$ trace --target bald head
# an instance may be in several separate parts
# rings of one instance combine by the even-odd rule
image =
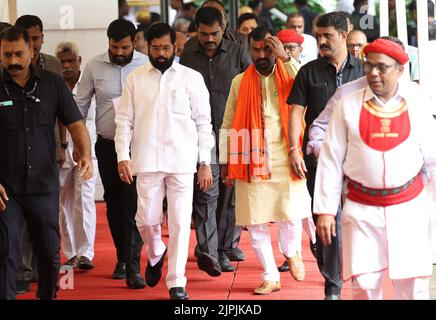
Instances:
[[[180,57],[182,52],[184,48],[184,46],[187,40],[187,38],[185,34],[181,32],[176,32],[176,44],[175,42],[176,48],[176,55]]]
[[[349,34],[347,38],[347,48],[349,53],[357,58],[361,58],[362,54],[362,50],[363,48],[367,43],[367,38],[365,34],[365,33],[360,30],[354,30],[349,33]]]

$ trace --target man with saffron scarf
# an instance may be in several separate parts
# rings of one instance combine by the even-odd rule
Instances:
[[[253,292],[263,295],[280,290],[280,276],[274,259],[268,223],[276,221],[279,231],[279,241],[280,249],[288,262],[292,276],[299,281],[303,280],[305,275],[304,266],[301,256],[301,231],[294,230],[291,221],[311,216],[311,201],[305,181],[292,176],[288,155],[289,147],[287,130],[288,126],[290,106],[285,102],[287,94],[292,86],[295,75],[292,71],[290,60],[278,38],[273,36],[265,27],[257,27],[248,36],[250,54],[254,63],[244,72],[233,79],[222,126],[220,144],[220,163],[223,164],[221,177],[227,184],[235,182],[236,202],[236,225],[247,225],[252,245],[263,268],[263,283]]]

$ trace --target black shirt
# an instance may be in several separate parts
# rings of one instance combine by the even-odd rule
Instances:
[[[308,63],[301,67],[296,77],[291,91],[287,101],[288,104],[297,104],[302,106],[306,106],[305,120],[306,124],[306,129],[305,136],[308,134],[309,127],[323,110],[337,88],[338,77],[335,66],[331,64],[327,58],[322,57]],[[344,84],[359,78],[364,75],[363,67],[360,60],[348,54],[348,57],[342,70],[341,81]]]
[[[259,24],[259,25],[264,27],[266,28],[275,35],[276,33],[275,27],[269,8],[268,10],[262,9],[258,16]]]
[[[229,93],[232,80],[235,76],[243,72],[251,63],[251,59],[247,52],[242,46],[223,38],[221,43],[215,55],[211,58],[207,55],[205,51],[200,45],[198,40],[194,42],[187,48],[185,47],[180,60],[180,64],[187,66],[201,73],[210,94],[211,114],[214,132],[218,135],[223,119],[226,104]]]
[[[42,70],[38,67],[30,66],[31,75],[24,88],[20,87],[10,76],[5,69],[1,69],[0,81],[0,182],[8,191],[16,195],[49,193],[59,191],[59,184],[58,167],[56,160],[54,129],[57,117],[65,126],[82,119],[81,114],[74,100],[71,92],[62,78],[54,73]]]

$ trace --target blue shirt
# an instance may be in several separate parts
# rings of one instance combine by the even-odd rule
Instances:
[[[124,89],[124,84],[129,73],[135,69],[143,65],[149,61],[148,57],[134,50],[132,61],[128,64],[122,67],[112,63],[110,59],[108,51],[91,59],[85,66],[78,89],[76,100],[78,106],[84,118],[86,118],[93,97],[95,94],[96,106],[96,113],[95,117],[97,134],[106,139],[114,140],[115,134],[115,111],[113,107],[113,99],[121,96]]]

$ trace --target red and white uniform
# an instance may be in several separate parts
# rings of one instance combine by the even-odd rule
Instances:
[[[314,212],[318,214],[328,214],[335,215],[343,190],[343,181],[352,180],[367,189],[376,189],[380,192],[394,190],[394,195],[369,196],[367,200],[376,199],[378,205],[365,203],[356,196],[350,186],[343,208],[342,227],[343,280],[388,269],[389,275],[392,280],[432,276],[432,244],[431,240],[432,216],[435,212],[436,186],[436,148],[434,144],[436,133],[436,122],[431,115],[431,105],[417,84],[400,82],[396,95],[386,103],[381,102],[368,87],[357,90],[343,97],[337,102],[320,155],[317,171],[314,201]],[[425,180],[429,185],[428,189],[422,188],[421,177],[413,180],[423,169],[425,169]],[[404,185],[408,188],[399,198],[395,188]]]

